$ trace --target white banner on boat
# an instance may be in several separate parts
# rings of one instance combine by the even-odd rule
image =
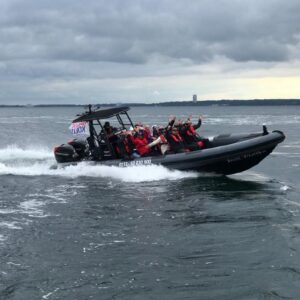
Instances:
[[[83,121],[81,122],[72,123],[69,128],[73,135],[77,136],[80,135],[89,135],[89,129],[88,122]]]

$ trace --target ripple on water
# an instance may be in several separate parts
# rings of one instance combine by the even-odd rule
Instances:
[[[5,238],[1,233],[0,235],[0,243],[6,240],[6,236]]]
[[[20,223],[15,221],[11,222],[7,222],[3,221],[5,222],[0,222],[0,228],[2,227],[10,229],[21,229],[23,228],[18,225]]]
[[[29,199],[31,200],[27,200],[20,203],[20,213],[26,214],[31,217],[47,217],[48,215],[43,212],[42,208],[45,204],[45,203],[36,199]]]

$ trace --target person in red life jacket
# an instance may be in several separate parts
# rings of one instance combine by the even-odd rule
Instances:
[[[166,129],[166,133],[165,136],[170,146],[170,150],[176,153],[181,153],[185,152],[185,147],[183,139],[179,133],[178,128],[177,126],[174,126],[175,121],[175,117],[172,117],[169,121],[169,123]]]
[[[138,132],[139,130],[143,130],[144,134],[144,137],[147,139],[149,143],[153,141],[153,140],[149,126],[145,125],[145,126],[140,122],[139,122],[134,125],[133,131]]]
[[[191,121],[191,117],[188,118],[186,122],[180,126],[180,133],[184,141],[185,147],[191,151],[199,150],[204,148],[204,143],[201,138],[196,131],[202,124],[202,120],[203,120],[202,116],[199,116],[198,123],[194,125],[193,125]]]
[[[120,136],[120,140],[122,141],[124,148],[124,153],[123,158],[128,159],[133,159],[141,156],[137,153],[137,151],[134,143],[134,139],[132,135],[132,131],[128,130],[125,129],[121,131]]]
[[[161,139],[159,138],[156,139],[150,143],[146,136],[147,136],[147,132],[146,134],[145,130],[140,129],[136,134],[134,139],[134,143],[136,147],[137,152],[142,156],[153,155],[158,155],[159,153],[158,149],[156,149],[156,146],[161,143]]]
[[[133,141],[137,151],[141,156],[145,156],[151,152],[151,148],[152,147],[148,146],[148,141],[146,137],[145,138],[144,130],[140,129],[136,134]]]

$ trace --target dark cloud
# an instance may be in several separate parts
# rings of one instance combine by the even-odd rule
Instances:
[[[89,77],[102,78],[104,73],[117,77],[120,72],[124,77],[134,70],[138,70],[139,75],[144,76],[139,66],[145,66],[145,75],[151,69],[148,65],[154,61],[163,64],[177,63],[192,64],[208,63],[218,57],[223,57],[235,62],[283,62],[296,59],[297,51],[290,51],[299,45],[300,24],[299,20],[300,2],[295,0],[286,1],[270,0],[264,2],[259,0],[195,0],[140,0],[112,1],[96,0],[2,0],[0,6],[0,78],[51,78],[91,78]]]
[[[299,34],[300,24],[297,17],[300,10],[300,3],[292,0],[283,5],[281,1],[270,0],[265,4],[258,1],[224,1],[178,1],[175,5],[174,1],[98,1],[36,1],[28,0],[26,1],[15,1],[6,8],[6,16],[2,22],[1,39],[5,45],[1,53],[2,58],[28,57],[32,56],[45,57],[51,59],[106,61],[138,63],[144,63],[154,55],[158,54],[172,59],[187,58],[197,62],[209,59],[216,55],[224,55],[234,60],[282,60],[287,59],[287,46],[298,42],[296,35]],[[273,55],[274,50],[277,54]]]

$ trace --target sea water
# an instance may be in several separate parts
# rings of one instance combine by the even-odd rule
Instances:
[[[262,125],[266,124],[269,130],[282,130],[286,135],[286,140],[276,148],[270,156],[249,171],[227,177],[191,172],[172,171],[160,166],[139,166],[124,168],[101,166],[94,166],[84,163],[64,168],[52,168],[55,162],[52,150],[54,146],[63,143],[72,138],[68,129],[71,121],[82,109],[77,107],[62,108],[52,107],[0,108],[0,299],[206,299],[299,299],[300,273],[300,211],[299,188],[300,147],[299,134],[300,119],[298,106],[233,107],[223,106],[206,106],[202,107],[143,107],[131,109],[132,121],[150,125],[166,125],[171,114],[184,120],[192,112],[195,122],[200,114],[205,118],[199,132],[202,136],[212,136],[217,134],[262,131]]]

